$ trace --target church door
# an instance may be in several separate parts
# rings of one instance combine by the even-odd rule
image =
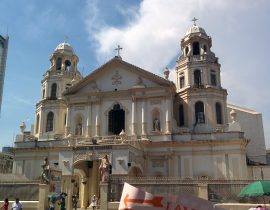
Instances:
[[[121,131],[125,129],[125,111],[122,109],[121,108],[119,104],[115,104],[113,108],[109,113],[109,133],[115,134],[118,135]]]

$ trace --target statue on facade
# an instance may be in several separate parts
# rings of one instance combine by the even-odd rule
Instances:
[[[50,182],[50,167],[49,162],[47,157],[45,157],[43,162],[41,166],[42,167],[41,182],[41,183],[45,184],[49,184]]]
[[[155,118],[153,122],[153,125],[154,131],[160,131],[160,123],[159,119]]]
[[[78,123],[76,127],[75,135],[81,136],[82,134],[82,124],[80,123]]]
[[[20,130],[21,134],[25,134],[24,133],[26,126],[25,122],[22,122],[20,126]]]
[[[106,155],[102,158],[101,163],[99,167],[99,169],[101,177],[101,181],[103,182],[107,182],[108,180],[110,167],[110,163],[107,155]]]

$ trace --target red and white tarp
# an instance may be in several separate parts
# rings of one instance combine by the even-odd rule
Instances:
[[[121,198],[118,210],[224,210],[220,208],[214,208],[212,203],[206,200],[200,198],[185,194],[179,194],[176,196],[155,196],[151,193],[145,192],[125,182],[123,189]]]

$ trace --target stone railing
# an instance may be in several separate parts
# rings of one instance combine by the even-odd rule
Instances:
[[[180,60],[182,62],[189,62],[204,61],[208,61],[216,63],[218,63],[218,58],[213,55],[205,54],[201,55],[196,55],[181,57]]]

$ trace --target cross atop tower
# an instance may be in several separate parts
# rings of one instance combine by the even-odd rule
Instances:
[[[192,20],[194,23],[195,26],[196,24],[196,22],[198,19],[194,17]]]
[[[68,36],[66,34],[64,37],[64,43],[67,43],[68,41]]]
[[[120,59],[121,58],[120,54],[120,50],[124,49],[122,47],[121,48],[119,44],[116,49],[115,47],[116,52],[117,50],[117,55]]]

